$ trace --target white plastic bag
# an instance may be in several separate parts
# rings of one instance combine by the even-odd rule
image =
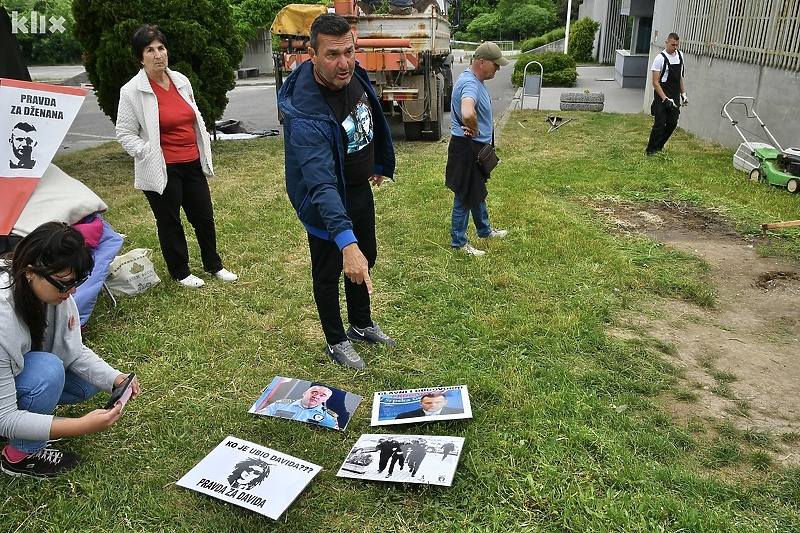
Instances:
[[[153,250],[138,248],[116,257],[111,263],[106,284],[111,291],[117,294],[134,295],[142,293],[160,282],[151,259]]]

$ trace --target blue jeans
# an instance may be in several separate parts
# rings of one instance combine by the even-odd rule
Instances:
[[[29,412],[49,415],[53,413],[57,405],[80,403],[95,395],[100,390],[70,371],[66,371],[61,360],[52,353],[31,351],[24,355],[24,367],[21,373],[15,377],[18,408]],[[39,441],[20,439],[11,439],[10,443],[13,448],[26,453],[35,453],[46,447],[46,441]]]
[[[454,202],[452,211],[451,226],[451,247],[460,248],[467,244],[466,233],[469,221],[469,216],[471,211],[478,236],[482,238],[488,237],[491,233],[491,227],[489,223],[488,210],[485,201],[480,203],[469,210],[464,209],[458,195],[454,195]]]

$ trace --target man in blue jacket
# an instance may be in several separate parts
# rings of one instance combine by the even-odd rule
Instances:
[[[348,22],[341,16],[328,13],[318,16],[311,26],[309,54],[310,58],[291,73],[279,91],[278,105],[284,116],[285,167],[287,192],[300,220],[307,230],[311,259],[314,297],[327,343],[326,353],[340,365],[363,368],[367,365],[358,355],[350,341],[396,345],[395,341],[381,330],[370,314],[370,296],[373,286],[368,272],[377,258],[374,202],[370,184],[380,186],[384,177],[394,178],[395,156],[389,126],[365,70],[356,64],[354,38]],[[342,271],[350,326],[345,332],[339,305],[339,287]]]

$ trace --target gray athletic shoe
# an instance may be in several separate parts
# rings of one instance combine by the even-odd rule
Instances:
[[[372,326],[364,328],[359,328],[352,325],[348,328],[346,334],[349,339],[361,342],[366,342],[372,344],[385,344],[391,346],[396,346],[397,342],[382,331],[377,323],[373,321]]]
[[[360,369],[365,368],[367,365],[357,353],[349,339],[344,341],[334,345],[328,345],[326,349],[326,354],[337,363],[340,365]]]

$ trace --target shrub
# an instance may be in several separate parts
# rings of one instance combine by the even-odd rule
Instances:
[[[535,38],[528,39],[520,43],[519,47],[523,52],[532,50],[541,46],[548,44],[548,42],[543,35]]]
[[[528,39],[520,43],[519,49],[524,52],[529,51],[564,38],[565,36],[565,28],[558,28],[541,36]]]
[[[164,0],[160,2],[141,0],[108,0],[101,2],[90,0],[74,0],[73,7],[77,37],[83,48],[85,68],[89,79],[93,85],[100,107],[112,120],[116,121],[120,88],[142,67],[131,52],[130,37],[135,28],[145,22],[159,25],[169,41],[169,67],[187,76],[192,83],[197,104],[206,123],[210,125],[223,114],[227,101],[226,93],[235,87],[235,70],[242,57],[244,42],[234,28],[231,7],[227,0],[200,0],[192,3],[192,8],[187,10],[183,0]]]
[[[595,35],[601,24],[587,17],[586,17],[573,23],[571,28],[568,46],[568,53],[578,62],[589,62],[594,59],[593,54]]]
[[[537,61],[542,64],[544,72],[542,83],[544,87],[573,87],[578,77],[575,60],[569,55],[557,52],[546,52],[537,54],[529,54],[525,53],[521,54],[515,65],[512,77],[512,83],[516,86],[521,86],[523,82],[523,75],[525,66],[532,61]]]

